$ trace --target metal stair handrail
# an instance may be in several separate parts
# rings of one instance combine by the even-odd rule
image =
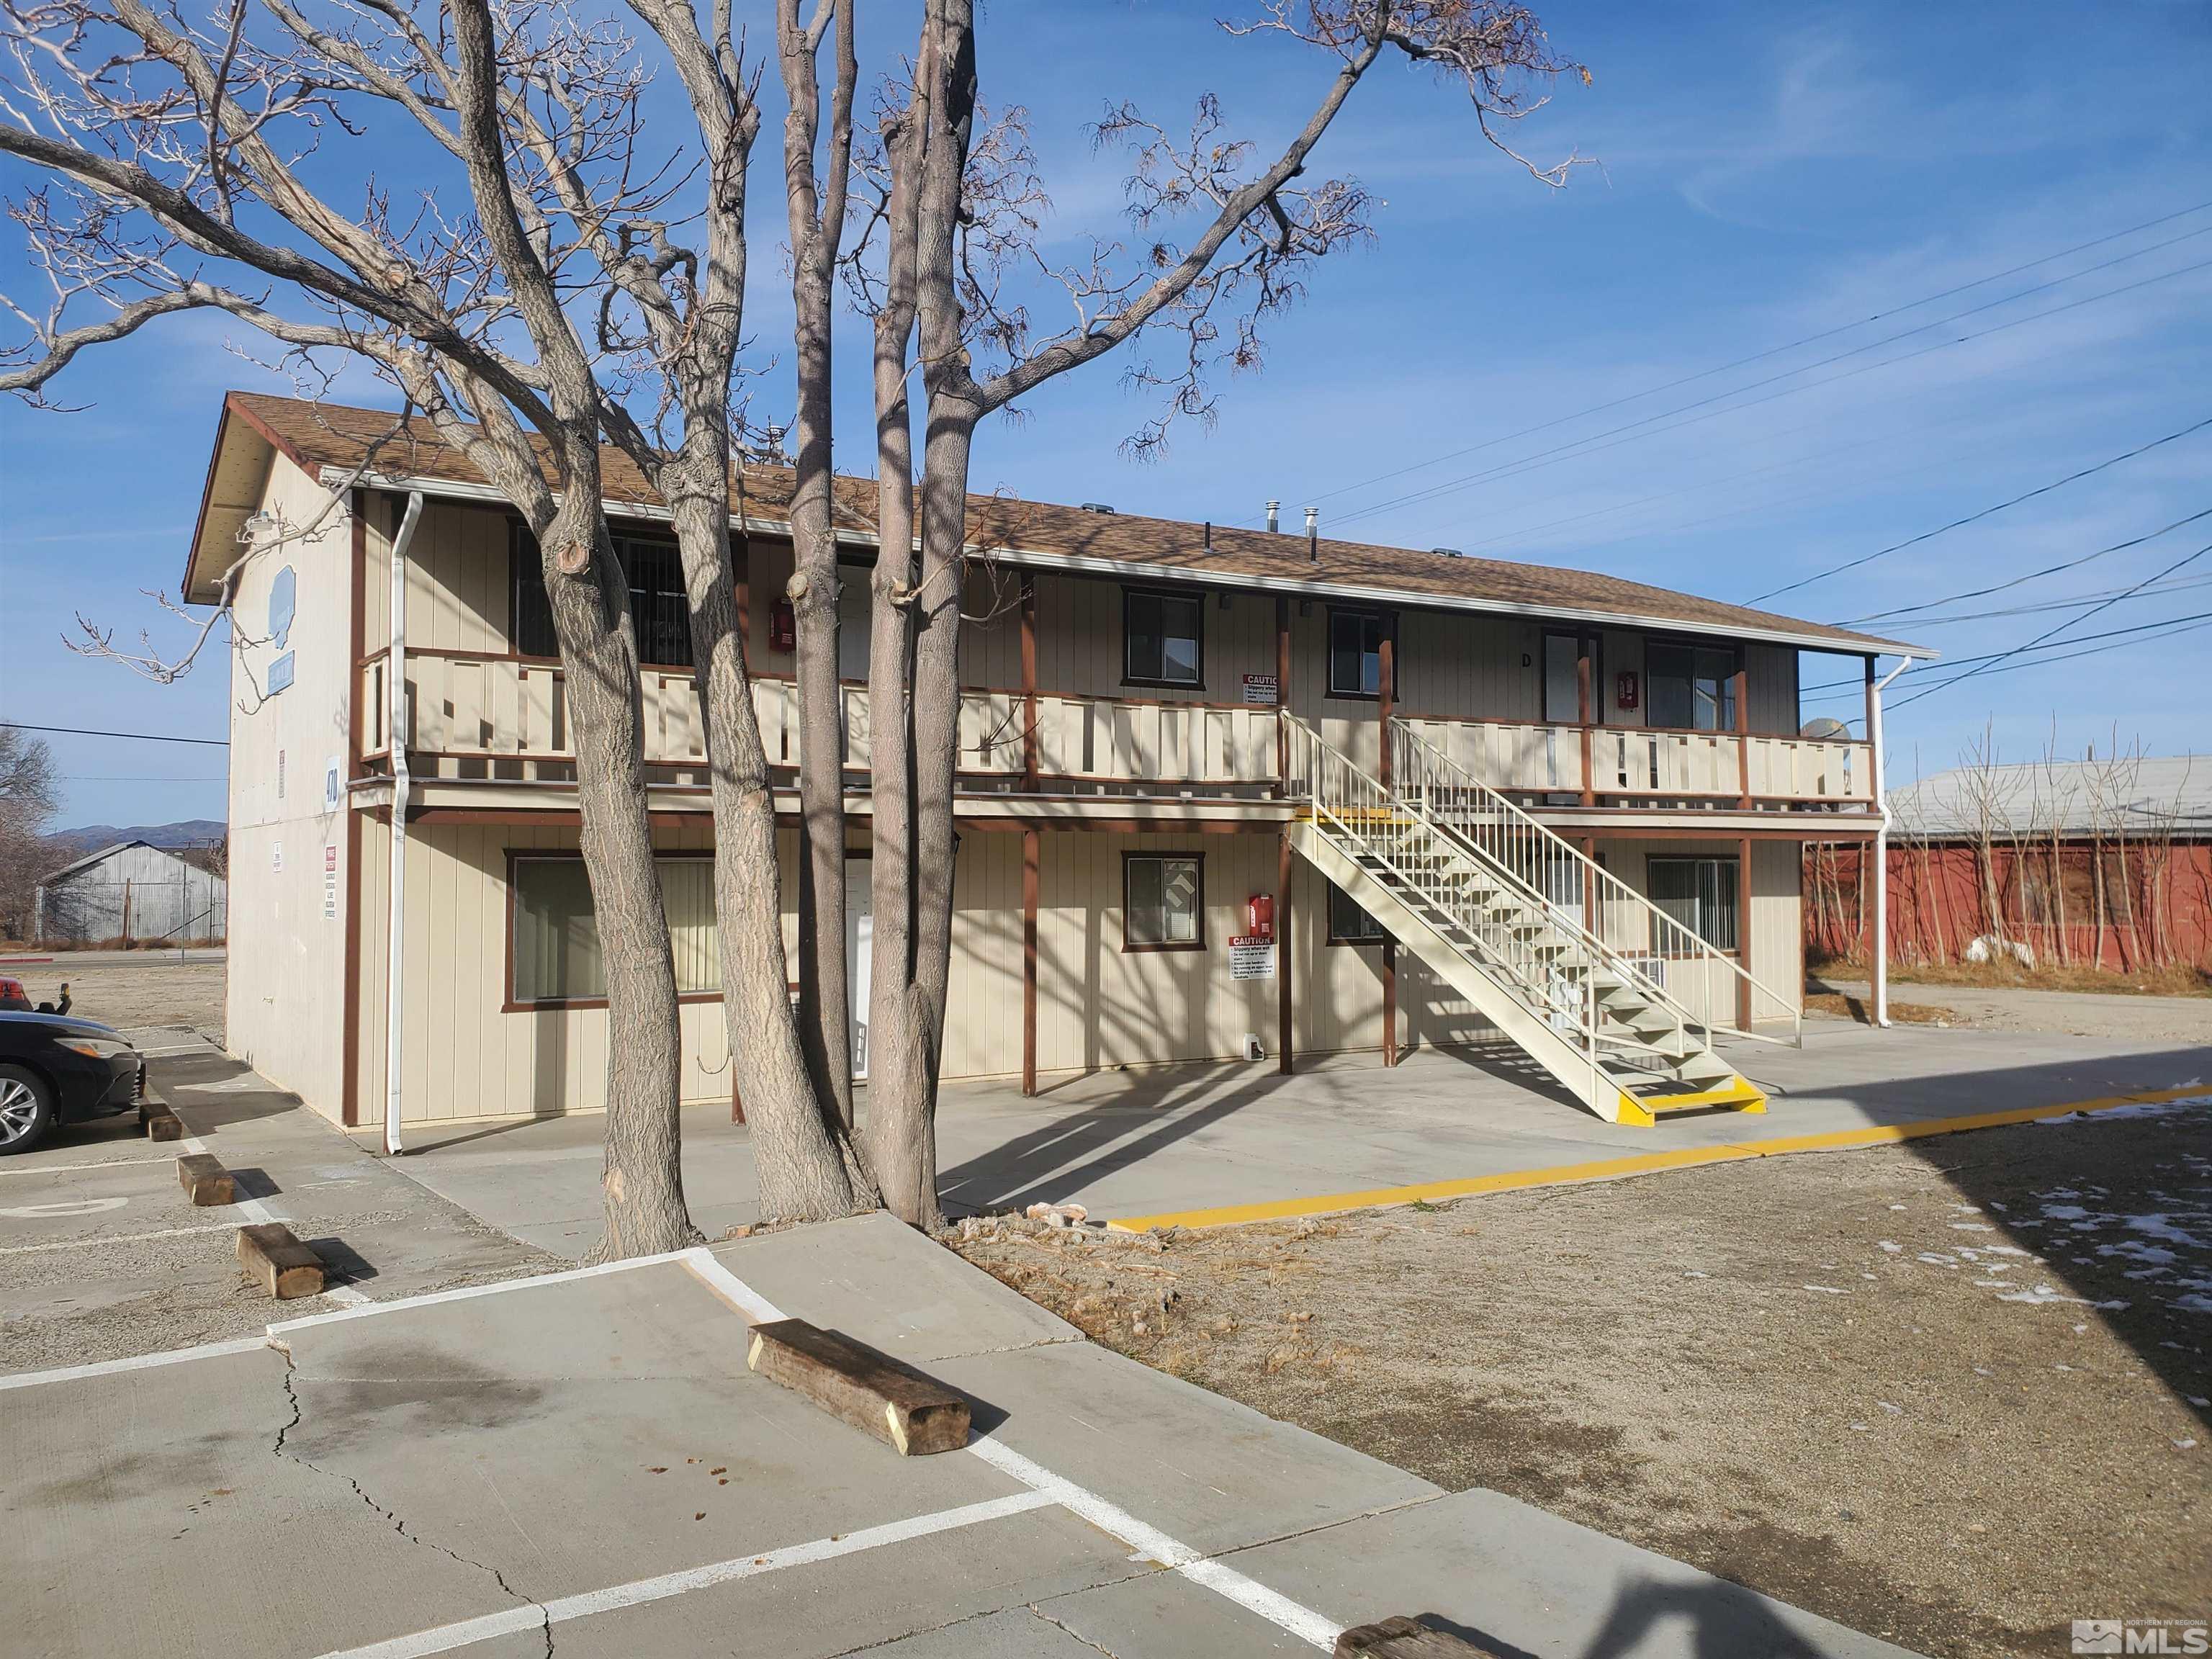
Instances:
[[[1796,1004],[1782,997],[1745,969],[1735,957],[1722,951],[1431,744],[1395,717],[1390,722],[1392,788],[1398,793],[1419,798],[1431,817],[1443,822],[1491,863],[1519,875],[1518,857],[1540,872],[1546,862],[1564,856],[1579,871],[1588,910],[1597,927],[1572,917],[1571,930],[1611,965],[1632,975],[1639,988],[1657,997],[1688,1024],[1758,1042],[1802,1048],[1802,1013]],[[1751,1020],[1742,1024],[1723,1018],[1696,1018],[1662,982],[1635,966],[1636,955],[1719,967],[1750,990]],[[1648,933],[1649,946],[1638,952],[1607,942],[1604,933],[1622,908],[1641,920]],[[1790,1030],[1787,1037],[1746,1028],[1757,1021],[1761,998],[1785,1014]],[[1751,916],[1738,917],[1739,938],[1749,931]]]
[[[1506,921],[1467,908],[1435,854],[1462,848],[1465,843],[1434,821],[1419,803],[1398,797],[1326,741],[1303,720],[1286,719],[1293,750],[1291,776],[1307,780],[1306,797],[1317,823],[1334,824],[1352,844],[1384,866],[1409,892],[1450,916],[1456,925],[1480,941],[1488,957],[1472,957],[1475,966],[1496,979],[1501,973],[1513,982],[1506,988],[1533,1012],[1571,1019],[1572,1033],[1562,1031],[1598,1074],[1601,1049],[1609,1042],[1596,1002],[1595,983],[1586,976],[1578,987],[1565,977]]]

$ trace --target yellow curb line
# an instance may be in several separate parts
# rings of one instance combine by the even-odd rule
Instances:
[[[2209,1095],[2212,1089],[2199,1085],[2065,1103],[1912,1121],[1899,1124],[1633,1155],[1475,1177],[1111,1220],[1106,1224],[1115,1230],[1139,1233],[1160,1226],[1209,1227],[1387,1206],[1602,1180],[1796,1152],[1869,1147],[1917,1139]]]

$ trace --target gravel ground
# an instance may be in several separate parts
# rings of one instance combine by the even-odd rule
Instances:
[[[2212,1044],[2212,998],[2081,993],[2009,987],[1975,988],[1893,981],[1890,988],[1893,1018],[1900,1003],[1955,1014],[1957,1023],[1981,1029],[2053,1033],[2137,1042]],[[1808,990],[1833,992],[1863,1002],[1871,994],[1864,982],[1814,977]]]
[[[1119,1239],[967,1223],[961,1253],[1123,1352],[1455,1488],[1492,1486],[1933,1656],[2064,1652],[2071,1618],[2212,1613],[2206,1396],[2212,1395],[2212,1109],[2201,1103],[2109,1121],[2021,1127],[1871,1151],[1785,1157],[1627,1181],[1303,1222]]]
[[[100,952],[81,955],[57,954],[51,963],[33,963],[2,970],[21,979],[33,1004],[56,999],[64,981],[72,988],[72,1015],[123,1028],[165,1027],[189,1029],[220,1044],[223,1033],[226,964],[222,957],[197,951],[181,963],[175,954]]]

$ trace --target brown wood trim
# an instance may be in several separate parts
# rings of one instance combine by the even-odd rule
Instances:
[[[1213,819],[1052,819],[1041,823],[1036,815],[957,815],[961,827],[984,833],[1021,832],[1033,828],[1071,832],[1121,835],[1267,834],[1279,828],[1277,821],[1253,822]],[[1146,848],[1140,855],[1176,856],[1173,852],[1156,855]]]
[[[1382,988],[1382,1064],[1387,1068],[1395,1067],[1399,1062],[1397,988],[1396,983],[1396,946],[1395,941],[1386,939],[1382,946],[1381,962]]]
[[[1122,605],[1122,675],[1120,685],[1205,690],[1206,682],[1206,643],[1207,602],[1212,590],[1200,587],[1194,592],[1123,582],[1121,586]],[[1137,593],[1193,604],[1197,619],[1194,643],[1197,648],[1196,678],[1188,682],[1133,676],[1128,672],[1128,600]]]
[[[1287,596],[1278,596],[1275,605],[1277,702],[1276,714],[1276,795],[1287,793],[1289,773],[1289,707],[1292,656],[1290,604]]]
[[[1380,618],[1385,624],[1383,639],[1394,650],[1399,632],[1400,608],[1393,605],[1369,605],[1332,600],[1326,605],[1322,638],[1322,681],[1324,702],[1375,702],[1378,698],[1373,694],[1336,690],[1330,678],[1334,665],[1333,637],[1334,619],[1340,615]],[[1395,699],[1396,688],[1394,680],[1389,688]]]
[[[1295,1070],[1292,949],[1294,872],[1292,844],[1288,829],[1279,830],[1276,901],[1278,1003],[1278,1073],[1291,1075]]]
[[[226,395],[224,408],[226,415],[233,414],[294,464],[312,475],[314,468],[303,453],[288,438],[280,434],[239,399],[238,393]]]
[[[1024,570],[1020,576],[1019,653],[1025,721],[1023,737],[1023,771],[1024,788],[1033,791],[1037,787],[1040,773],[1040,735],[1038,726],[1036,597],[1034,574]],[[1025,1091],[1034,1093],[1033,1051]]]
[[[1739,867],[1737,881],[1737,962],[1747,976],[1752,972],[1752,943],[1753,936],[1752,889],[1753,846],[1749,838],[1740,838],[1738,857]],[[1753,1013],[1751,985],[1747,977],[1738,979],[1738,1028],[1749,1030]]]
[[[1037,1042],[1038,909],[1039,906],[1041,832],[1033,828],[1023,831],[1023,1040],[1022,1092],[1025,1097],[1036,1094]]]
[[[1732,696],[1735,706],[1740,791],[1740,805],[1747,809],[1752,802],[1748,746],[1749,741],[1747,672],[1743,653],[1739,648],[1736,669],[1732,677]]]
[[[1201,849],[1122,849],[1123,878],[1121,884],[1123,933],[1122,954],[1135,954],[1202,951],[1207,951],[1206,894],[1205,852]],[[1197,864],[1196,910],[1200,937],[1194,942],[1133,943],[1129,937],[1129,866],[1133,860],[1190,860]]]
[[[1386,793],[1391,791],[1394,782],[1390,728],[1395,674],[1395,639],[1387,632],[1378,645],[1378,682],[1380,690],[1376,700],[1378,730],[1378,781]]]
[[[188,543],[186,562],[179,590],[180,601],[189,602],[198,545],[212,502],[213,486],[224,447],[228,422],[232,412],[230,395],[226,394],[218,419],[218,428],[210,457],[198,509]]]
[[[361,990],[362,813],[345,809],[345,879],[343,938],[341,1121],[349,1129],[361,1123],[360,1080],[359,1077],[362,1011]]]
[[[1582,803],[1586,806],[1595,805],[1594,741],[1597,668],[1595,656],[1595,641],[1588,632],[1577,635],[1577,705],[1582,775]],[[1548,661],[1541,665],[1547,680]]]

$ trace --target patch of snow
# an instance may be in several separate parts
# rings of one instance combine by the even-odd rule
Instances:
[[[2185,1097],[2165,1102],[2136,1102],[2102,1109],[2091,1112],[2075,1112],[2037,1121],[2046,1126],[2168,1116],[2198,1107],[2212,1105],[2212,1094]]]
[[[2171,1305],[2184,1311],[2212,1315],[2212,1297],[2193,1292],[2172,1300]],[[2179,1346],[2178,1343],[2167,1346]]]
[[[1997,1297],[2001,1301],[2035,1304],[2067,1304],[2089,1306],[2101,1310],[2123,1310],[2130,1304],[2124,1301],[2095,1302],[2089,1298],[2060,1294],[2050,1285],[2038,1285],[2033,1290],[2014,1291]]]
[[[1808,1283],[1801,1287],[1807,1291],[1835,1295],[1847,1295],[1849,1291],[1841,1288]]]
[[[1886,1252],[1893,1254],[1901,1252],[1904,1248],[1900,1243],[1885,1239],[1879,1242],[1879,1248]]]
[[[1957,1261],[1952,1256],[1930,1253],[1920,1253],[1917,1259],[1924,1263],[1954,1268],[1959,1265]]]

